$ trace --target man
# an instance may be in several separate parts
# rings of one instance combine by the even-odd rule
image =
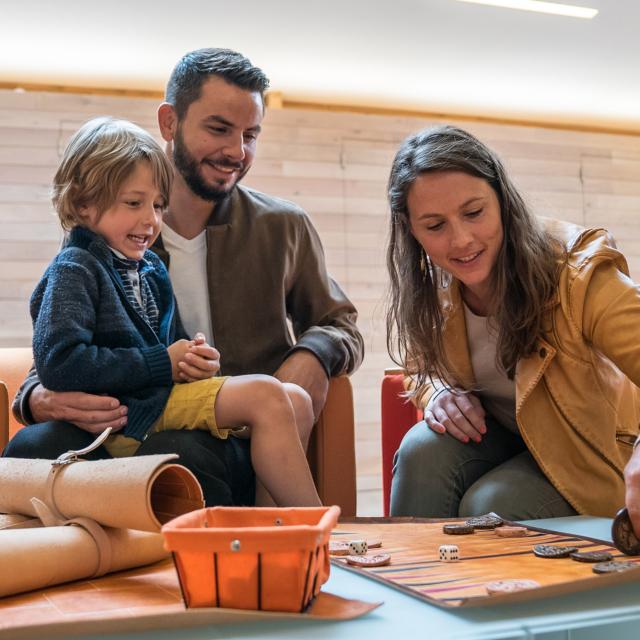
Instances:
[[[629,514],[633,528],[638,538],[640,538],[640,435],[634,446],[634,450],[632,455],[624,470],[625,486],[626,490],[625,501]]]
[[[362,361],[363,343],[355,324],[357,312],[336,283],[327,275],[321,243],[306,214],[294,205],[238,185],[252,165],[264,112],[264,93],[269,84],[265,74],[239,53],[221,49],[203,49],[187,53],[176,65],[167,85],[166,100],[158,109],[159,128],[177,172],[164,225],[165,229],[153,248],[168,265],[185,328],[193,335],[200,331],[220,351],[221,361],[205,361],[191,353],[189,364],[183,369],[186,379],[198,368],[219,368],[222,374],[269,373],[283,381],[297,383],[310,394],[316,418],[325,403],[329,376],[352,372]],[[108,426],[118,430],[126,424],[126,409],[116,399],[77,392],[57,393],[43,388],[32,370],[13,404],[17,419],[34,424],[19,431],[4,451],[5,456],[52,458],[67,450],[83,448]],[[182,463],[194,472],[202,484],[207,504],[252,504],[254,480],[250,465],[247,442],[234,438],[225,441],[212,438],[205,432],[175,430],[150,435],[139,448],[138,455],[178,452]],[[85,457],[108,457],[101,447]],[[286,319],[290,320],[297,341],[292,340]]]

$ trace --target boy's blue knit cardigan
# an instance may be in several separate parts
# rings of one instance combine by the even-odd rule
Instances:
[[[163,410],[173,385],[171,364],[167,349],[168,344],[186,336],[178,317],[175,299],[166,267],[152,251],[145,252],[142,267],[159,310],[159,336],[127,300],[121,279],[113,265],[113,254],[100,236],[83,227],[75,227],[71,232],[66,246],[52,261],[32,295],[30,309],[33,322],[33,347],[36,370],[43,386],[54,391],[80,391],[117,397],[128,409],[128,423],[120,433],[142,441]]]

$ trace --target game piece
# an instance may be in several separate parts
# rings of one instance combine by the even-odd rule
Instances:
[[[592,568],[593,572],[599,574],[606,574],[626,571],[630,569],[637,568],[639,565],[635,563],[626,561],[611,561],[609,562],[605,562],[594,564]]]
[[[443,526],[443,533],[451,535],[466,535],[474,533],[474,527],[470,525],[464,524],[447,524]]]
[[[365,567],[376,567],[390,564],[391,558],[389,554],[377,554],[370,556],[346,556],[347,563],[354,566]]]
[[[369,549],[380,548],[382,547],[382,540],[380,539],[370,539],[372,540],[367,540],[367,545]]]
[[[513,526],[502,526],[493,530],[497,536],[504,537],[525,537],[527,534],[527,530],[525,527]]]
[[[595,563],[612,561],[612,557],[611,553],[604,551],[592,551],[590,552],[575,552],[570,554],[570,557],[574,560],[580,562]]]
[[[550,545],[535,545],[532,550],[536,556],[544,558],[564,558],[569,557],[571,553],[578,551],[578,547],[569,547]]]
[[[465,521],[465,524],[473,527],[477,529],[494,529],[503,525],[503,520],[496,516],[487,515],[471,518]]]
[[[459,560],[459,550],[458,546],[454,545],[441,545],[439,548],[439,560],[446,562],[454,562]]]
[[[348,544],[350,555],[363,555],[367,553],[368,547],[366,540],[351,540]]]
[[[489,595],[495,595],[512,593],[537,588],[541,586],[537,581],[526,579],[507,579],[509,580],[504,580],[487,583],[485,587]]]
[[[614,544],[618,550],[627,555],[640,555],[640,540],[635,534],[626,508],[623,508],[617,513],[612,525],[612,539]]]
[[[329,541],[329,554],[333,556],[345,556],[350,554],[349,545],[347,542],[339,541]]]

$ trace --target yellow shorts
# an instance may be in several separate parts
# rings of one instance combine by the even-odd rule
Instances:
[[[232,428],[219,428],[215,418],[215,404],[216,398],[227,377],[214,377],[187,383],[180,383],[173,386],[168,400],[162,413],[148,433],[184,429],[191,430],[195,429],[208,430],[215,437],[226,440]],[[133,438],[119,434],[114,434],[108,438],[104,445],[108,452],[114,457],[124,457],[134,455],[141,443]]]

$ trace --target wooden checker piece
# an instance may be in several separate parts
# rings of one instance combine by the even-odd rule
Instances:
[[[353,556],[349,554],[345,559],[349,565],[367,568],[368,567],[375,567],[384,566],[390,564],[391,558],[390,554],[378,554],[374,555]]]
[[[474,517],[466,520],[465,523],[466,525],[474,527],[476,529],[485,529],[489,530],[494,529],[503,525],[503,520],[496,516],[487,515],[485,516]]]
[[[445,524],[443,527],[443,533],[450,535],[466,535],[473,534],[475,530],[473,526],[466,524]]]
[[[497,536],[506,538],[525,537],[529,531],[525,527],[513,526],[500,526],[502,527],[495,528],[494,531]]]
[[[537,581],[528,579],[509,579],[507,580],[496,581],[485,584],[485,587],[489,595],[498,595],[528,590],[537,588],[541,586]]]
[[[626,555],[640,555],[640,539],[636,536],[631,523],[627,509],[624,508],[619,511],[614,519],[612,526],[612,540],[617,549]]]
[[[378,538],[373,538],[375,539],[367,539],[367,544],[369,549],[373,549],[380,548],[384,545],[382,545],[382,540]]]
[[[569,557],[572,553],[579,551],[577,547],[570,547],[551,545],[544,545],[540,544],[533,547],[533,552],[537,557],[546,558],[553,558],[553,559]]]
[[[570,554],[571,559],[579,562],[592,563],[608,562],[612,560],[612,554],[608,552],[604,551],[600,551],[582,552],[577,551]]]
[[[594,564],[592,568],[592,572],[599,574],[605,574],[623,572],[638,567],[639,565],[635,563],[626,561],[612,561],[608,562],[605,562]]]
[[[329,555],[334,556],[346,556],[350,554],[349,542],[337,541],[329,541]]]

